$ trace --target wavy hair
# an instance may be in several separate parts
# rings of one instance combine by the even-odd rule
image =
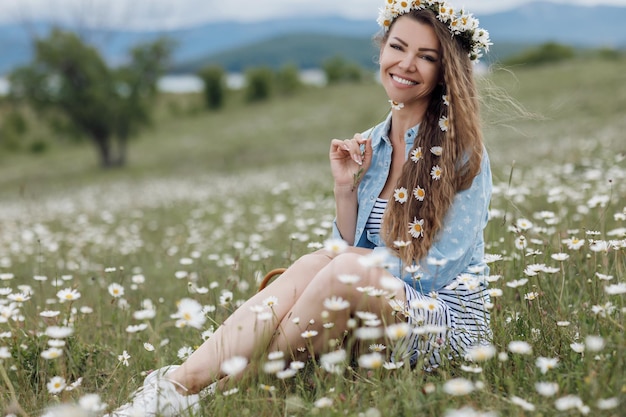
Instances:
[[[483,147],[477,91],[473,76],[473,65],[466,49],[458,38],[452,36],[446,25],[438,20],[432,10],[422,9],[409,12],[401,16],[407,16],[432,27],[440,43],[442,51],[441,84],[434,90],[426,113],[420,125],[413,149],[421,147],[423,158],[416,163],[409,159],[405,162],[396,188],[405,187],[411,196],[404,205],[390,199],[382,222],[381,233],[387,247],[395,251],[407,265],[425,257],[436,238],[456,193],[469,187],[480,169]],[[409,231],[409,223],[415,219],[424,219],[423,236],[413,239]],[[425,199],[421,202],[412,196],[412,190],[419,185],[426,191]],[[441,179],[436,180],[431,177],[431,168],[436,165],[442,169]],[[448,118],[448,131],[442,131],[438,123],[443,116]],[[396,249],[393,242],[398,240],[411,241],[410,245]],[[432,146],[440,146],[444,149],[440,157],[429,151]],[[391,28],[378,39],[381,46],[387,41]],[[443,98],[444,93],[450,105],[445,104]]]

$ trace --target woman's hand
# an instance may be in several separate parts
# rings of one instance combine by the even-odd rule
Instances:
[[[362,137],[358,132],[352,139],[341,140],[337,139],[333,139],[331,143],[329,155],[332,175],[335,183],[335,187],[349,187],[356,188],[356,187],[371,164],[372,154],[371,139]]]

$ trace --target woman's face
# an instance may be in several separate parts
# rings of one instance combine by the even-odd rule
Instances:
[[[390,100],[400,103],[404,103],[405,107],[420,104],[427,104],[433,91],[441,79],[441,46],[431,26],[420,22],[408,16],[399,16],[389,31],[387,39],[382,46],[380,54],[380,74],[382,84]]]

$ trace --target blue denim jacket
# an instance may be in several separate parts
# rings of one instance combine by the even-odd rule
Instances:
[[[491,173],[488,155],[484,148],[481,169],[470,188],[457,193],[443,223],[443,227],[438,233],[425,259],[420,260],[419,283],[414,275],[405,272],[398,257],[386,249],[384,243],[378,234],[370,234],[364,228],[376,200],[385,185],[391,164],[392,149],[388,134],[390,130],[391,113],[386,120],[373,128],[363,133],[363,137],[371,137],[373,154],[370,167],[363,177],[358,189],[358,210],[354,246],[363,247],[386,252],[386,265],[389,271],[424,293],[440,290],[462,273],[468,273],[475,268],[483,268],[482,274],[486,275],[490,272],[484,261],[484,243],[483,232],[488,220],[488,210],[492,189]],[[407,159],[413,146],[420,125],[416,125],[405,133],[406,153]],[[335,224],[333,231],[333,238],[342,238]],[[445,265],[433,265],[429,260],[444,261]]]

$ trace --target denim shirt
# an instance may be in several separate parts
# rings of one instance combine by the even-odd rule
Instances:
[[[391,274],[400,278],[423,293],[439,290],[451,283],[455,278],[464,273],[476,274],[475,270],[481,270],[480,275],[486,275],[490,272],[484,261],[484,243],[483,232],[488,220],[488,210],[492,189],[491,171],[487,151],[483,149],[481,168],[470,188],[457,193],[444,219],[442,228],[438,232],[426,257],[419,261],[419,282],[415,278],[415,273],[411,274],[405,271],[398,257],[386,248],[380,236],[366,232],[365,226],[375,202],[385,185],[391,165],[392,147],[388,135],[391,123],[391,113],[386,120],[373,128],[363,133],[363,137],[371,137],[373,151],[371,165],[359,184],[357,200],[358,206],[354,246],[374,249],[375,252],[385,253],[385,265]],[[404,139],[406,144],[405,158],[408,158],[418,132],[419,124],[406,131]],[[333,238],[342,238],[335,223],[333,230]]]

